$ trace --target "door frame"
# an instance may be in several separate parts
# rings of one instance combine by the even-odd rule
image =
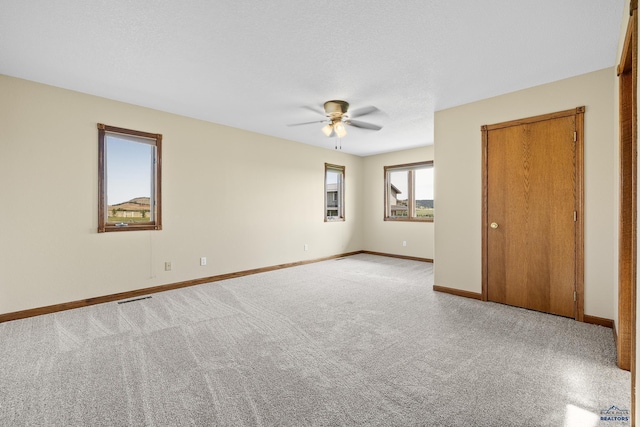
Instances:
[[[618,267],[618,309],[617,330],[614,328],[618,358],[617,363],[619,368],[631,371],[631,424],[635,426],[636,364],[636,336],[637,250],[637,65],[638,33],[637,0],[631,0],[630,5],[630,14],[619,64],[617,68],[619,91],[619,182]]]
[[[482,301],[488,301],[488,230],[489,226],[488,215],[488,143],[489,131],[498,129],[571,116],[575,116],[576,133],[575,140],[575,160],[576,170],[575,203],[577,215],[576,220],[575,281],[576,300],[574,304],[574,318],[578,321],[584,321],[584,118],[585,106],[573,109],[490,125],[481,125],[482,141],[482,262]]]

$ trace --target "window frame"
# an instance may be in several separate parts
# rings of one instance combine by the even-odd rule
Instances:
[[[98,123],[98,183],[98,233],[121,231],[158,230],[162,229],[161,189],[162,149],[162,135],[123,128]],[[145,138],[155,142],[149,144],[155,147],[154,152],[154,157],[153,192],[152,196],[153,204],[150,209],[153,213],[150,217],[153,221],[133,223],[128,223],[124,226],[108,222],[108,216],[107,209],[108,207],[106,186],[107,182],[106,145],[105,139],[107,134],[120,134],[125,136],[132,136]]]
[[[383,221],[390,221],[413,222],[433,222],[435,218],[424,218],[415,216],[415,170],[426,168],[434,168],[434,160],[387,166],[384,166],[384,211]],[[397,217],[391,216],[389,201],[389,193],[391,186],[390,177],[390,173],[398,171],[408,171],[408,187],[407,208],[407,217]]]
[[[346,170],[345,166],[342,166],[333,164],[325,163],[324,182],[324,222],[338,222],[345,221],[345,208],[344,203],[345,199],[344,195]],[[338,172],[342,175],[338,183],[338,194],[337,198],[338,206],[337,205],[338,215],[335,217],[329,217],[327,214],[328,209],[327,186],[327,173],[330,171]]]

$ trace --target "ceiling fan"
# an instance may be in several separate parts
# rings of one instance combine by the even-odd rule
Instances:
[[[324,103],[324,113],[327,118],[323,120],[293,124],[288,126],[295,126],[319,123],[327,124],[322,128],[322,132],[328,137],[336,136],[339,138],[345,137],[347,133],[345,125],[363,129],[376,131],[381,130],[383,126],[352,119],[356,117],[360,117],[380,110],[373,106],[365,107],[348,113],[349,103],[342,100],[331,100]],[[310,107],[312,111],[319,112]]]

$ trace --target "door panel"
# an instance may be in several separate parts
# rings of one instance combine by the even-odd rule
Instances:
[[[574,141],[575,119],[575,115],[526,123],[520,123],[487,131],[486,142],[487,227],[486,234],[487,298],[493,301],[570,317],[575,315],[574,295],[576,280],[576,223],[573,215],[576,210],[576,146]],[[497,228],[491,228],[492,223],[497,224]]]

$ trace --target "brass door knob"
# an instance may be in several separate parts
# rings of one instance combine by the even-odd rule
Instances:
[[[495,222],[494,222],[490,224],[490,226],[492,229],[496,229],[500,226]]]

